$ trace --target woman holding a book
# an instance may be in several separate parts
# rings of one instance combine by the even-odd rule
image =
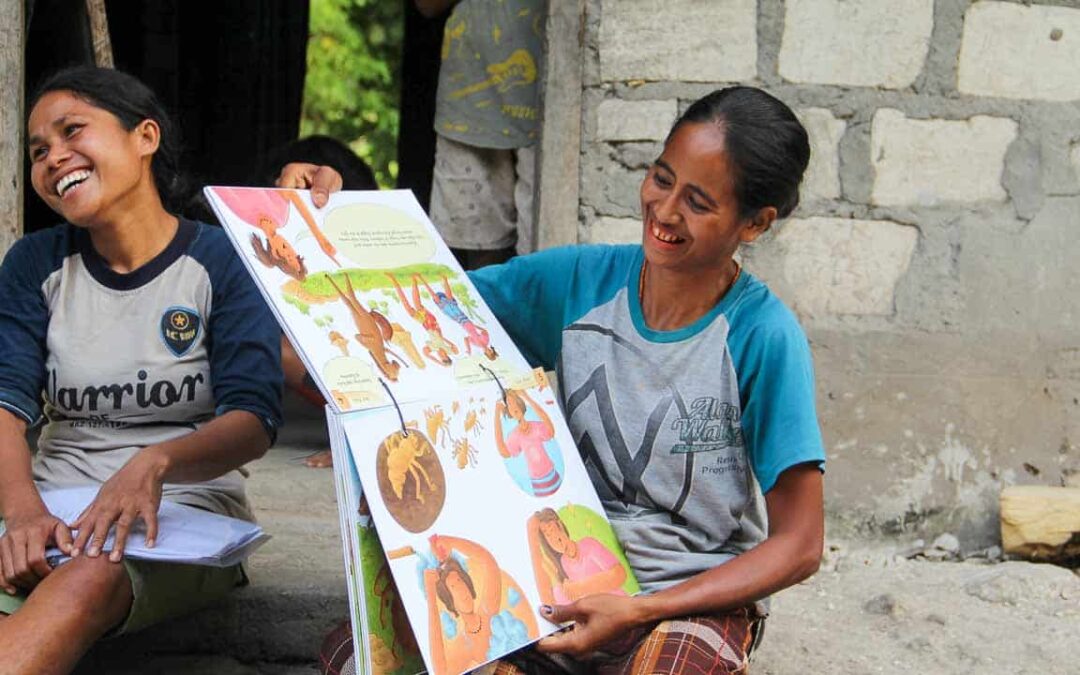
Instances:
[[[175,130],[153,92],[133,77],[113,70],[82,67],[56,73],[33,96],[28,124],[28,147],[34,191],[67,222],[18,240],[0,267],[0,517],[0,671],[7,673],[61,673],[70,671],[89,647],[106,633],[128,632],[209,603],[243,581],[243,570],[141,562],[124,559],[124,547],[132,531],[141,530],[150,548],[158,536],[157,512],[162,498],[250,521],[240,468],[268,450],[281,417],[280,331],[222,231],[175,215],[181,202]],[[95,498],[74,522],[65,522],[50,512],[41,497],[43,491],[81,485],[101,486]],[[296,166],[284,175],[288,187],[310,186],[313,167]],[[26,428],[46,420],[34,456],[25,437]],[[50,547],[64,555],[45,557]]]
[[[536,364],[558,371],[562,409],[643,593],[632,598],[603,593],[540,609],[552,622],[574,622],[573,627],[497,664],[497,673],[561,670],[608,673],[745,672],[748,656],[766,614],[768,596],[812,575],[818,569],[823,543],[823,447],[815,411],[813,370],[807,341],[793,314],[753,275],[741,269],[734,256],[741,245],[752,243],[795,209],[810,152],[806,132],[787,105],[757,88],[733,87],[711,93],[690,106],[674,126],[641,185],[642,244],[630,246],[577,246],[545,251],[471,273],[481,295],[521,349]]]

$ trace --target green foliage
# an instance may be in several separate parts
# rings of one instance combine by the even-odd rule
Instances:
[[[404,31],[403,6],[401,0],[311,0],[307,67],[300,135],[324,134],[344,141],[371,166],[381,187],[393,186],[397,173],[396,148],[399,120],[398,112],[401,51]]]
[[[309,315],[310,309],[309,305],[298,298],[287,293],[283,293],[283,298],[286,302],[295,307],[302,313],[305,315]]]

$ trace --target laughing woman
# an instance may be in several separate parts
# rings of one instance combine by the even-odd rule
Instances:
[[[148,546],[157,537],[157,510],[163,498],[235,517],[251,519],[239,468],[267,451],[279,422],[281,375],[278,328],[221,230],[174,216],[178,182],[176,137],[171,123],[153,93],[133,77],[116,71],[83,67],[62,71],[46,82],[32,99],[27,134],[34,191],[67,222],[23,238],[9,251],[0,270],[0,512],[5,529],[0,538],[0,673],[68,673],[94,641],[107,633],[127,632],[209,603],[242,581],[242,570],[125,561],[122,550],[133,527],[145,527]],[[101,486],[95,500],[74,522],[66,523],[48,511],[39,493],[51,488],[77,485]],[[45,419],[35,456],[27,445],[25,430]],[[72,559],[53,568],[44,556],[47,547],[57,546]],[[115,546],[105,547],[109,531],[115,532]]]
[[[758,88],[736,87],[714,92],[691,105],[674,126],[640,187],[643,244],[631,246],[581,246],[550,250],[477,271],[471,275],[485,301],[532,362],[558,371],[562,408],[600,496],[644,593],[633,598],[603,594],[540,610],[551,622],[575,621],[573,629],[541,641],[537,647],[497,665],[496,673],[562,669],[601,673],[744,672],[754,637],[760,633],[768,596],[815,573],[823,546],[822,443],[816,417],[811,357],[806,339],[793,314],[733,257],[740,246],[754,241],[798,205],[798,187],[810,157],[807,133],[786,105]]]

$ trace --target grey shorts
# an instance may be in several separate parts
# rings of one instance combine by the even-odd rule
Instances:
[[[495,250],[515,247],[519,255],[535,251],[533,217],[533,193],[536,155],[533,147],[514,149],[477,148],[437,135],[430,214],[432,220],[448,245],[454,248],[474,250]]]

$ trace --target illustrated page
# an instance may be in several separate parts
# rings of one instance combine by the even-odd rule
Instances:
[[[539,604],[566,603],[593,593],[636,594],[638,587],[595,492],[542,371],[527,386],[505,388],[501,380],[421,401],[344,416],[342,425],[407,614],[429,672],[453,674],[470,670],[526,645],[558,629],[538,614]]]
[[[415,401],[437,391],[447,391],[489,380],[488,370],[510,383],[528,375],[528,366],[479,295],[409,190],[335,192],[324,209],[313,208],[308,191],[217,186],[205,188],[205,193],[231,239],[328,402],[339,412],[390,405],[390,391],[398,401]]]

